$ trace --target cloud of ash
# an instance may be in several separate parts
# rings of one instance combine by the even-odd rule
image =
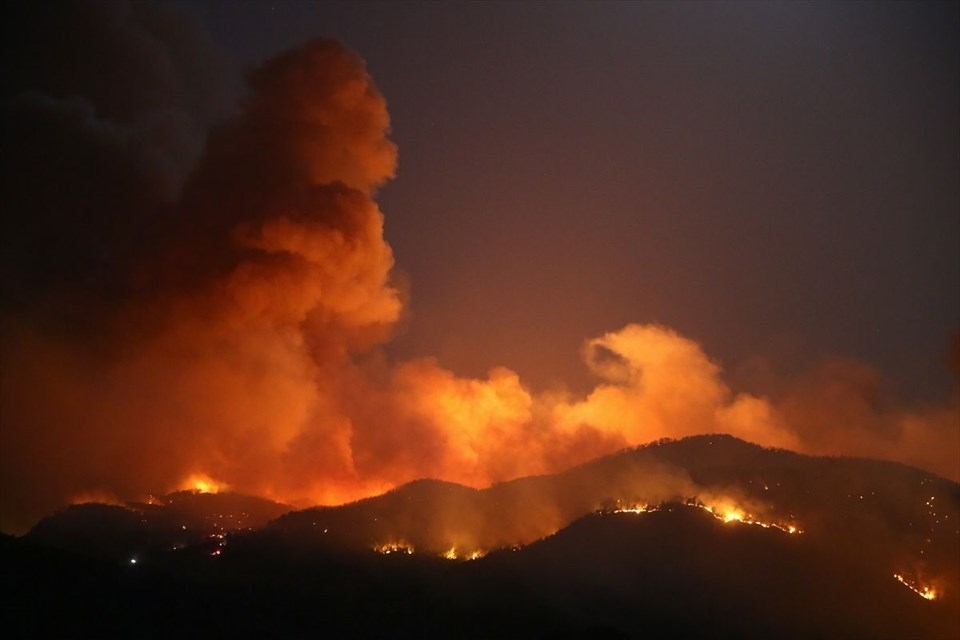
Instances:
[[[477,486],[525,475],[557,471],[628,445],[704,432],[725,432],[762,444],[813,452],[894,458],[958,479],[960,431],[956,398],[947,406],[906,410],[885,402],[878,373],[857,362],[833,361],[789,385],[780,398],[735,394],[698,344],[660,325],[631,325],[585,343],[585,362],[601,381],[586,398],[555,392],[534,394],[507,368],[493,368],[486,379],[462,379],[430,359],[388,363],[378,351],[404,313],[403,294],[390,278],[393,261],[374,196],[397,168],[386,106],[358,57],[334,42],[317,41],[278,56],[252,72],[237,109],[238,90],[198,28],[171,5],[76,3],[33,20],[13,46],[19,66],[3,88],[4,147],[15,161],[4,171],[0,206],[6,212],[2,236],[0,342],[0,529],[20,532],[42,515],[82,494],[131,498],[184,487],[191,476],[300,505],[349,501],[421,477],[435,477]],[[32,63],[40,42],[59,43]]]

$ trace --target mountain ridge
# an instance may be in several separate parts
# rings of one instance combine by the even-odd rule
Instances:
[[[60,585],[66,575],[129,604],[131,613],[114,612],[120,620],[155,620],[165,606],[178,610],[166,631],[183,632],[180,623],[208,628],[215,637],[219,628],[205,608],[181,601],[189,593],[205,606],[224,608],[248,624],[226,625],[234,635],[276,627],[297,637],[305,630],[294,620],[276,620],[270,610],[291,608],[300,620],[320,624],[310,608],[319,606],[335,632],[358,637],[380,637],[394,628],[415,636],[446,636],[451,628],[464,637],[649,637],[634,626],[637,613],[675,632],[664,637],[776,637],[953,638],[960,630],[960,484],[904,465],[858,458],[816,457],[754,445],[729,436],[708,435],[626,449],[555,474],[521,478],[478,489],[438,480],[419,480],[347,505],[296,510],[270,501],[233,494],[176,493],[128,505],[74,505],[46,519],[22,538],[5,537],[0,546],[15,582],[30,585],[19,605],[31,612],[30,592],[89,603],[90,595]],[[367,620],[359,611],[368,609],[386,617]]]

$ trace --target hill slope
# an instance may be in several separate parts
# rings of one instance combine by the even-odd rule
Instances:
[[[555,475],[520,479],[480,490],[425,479],[350,505],[288,512],[286,506],[236,495],[172,494],[150,505],[80,505],[49,517],[23,538],[0,540],[8,592],[2,624],[22,635],[91,633],[167,637],[178,634],[230,637],[297,636],[325,633],[355,637],[767,637],[948,638],[960,636],[960,485],[902,465],[859,459],[816,458],[763,448],[726,436],[701,436],[623,451]]]

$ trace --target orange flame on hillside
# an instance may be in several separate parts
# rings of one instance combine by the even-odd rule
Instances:
[[[442,554],[442,557],[449,560],[461,560],[472,561],[483,557],[486,553],[481,550],[475,550],[468,552],[458,551],[456,547],[452,547]]]
[[[740,523],[759,526],[763,528],[774,528],[789,534],[799,534],[803,532],[795,522],[788,522],[768,520],[752,514],[728,498],[707,498],[705,502],[699,498],[688,500],[682,504],[688,507],[702,509],[724,523]],[[624,505],[619,504],[609,512],[614,513],[622,513],[643,514],[661,510],[664,505],[636,504]]]
[[[191,491],[207,494],[214,494],[219,493],[229,488],[227,484],[216,481],[206,474],[192,474],[178,487],[182,490]]]
[[[939,592],[933,586],[925,585],[915,582],[898,573],[894,573],[893,576],[897,581],[921,597],[929,601],[933,601],[939,596]]]
[[[714,501],[709,501],[704,503],[698,502],[693,503],[694,506],[704,509],[715,517],[726,523],[735,522],[759,526],[765,528],[775,528],[790,534],[795,534],[803,532],[795,522],[781,522],[766,520],[752,514],[729,499],[722,498]]]
[[[378,553],[386,555],[395,554],[404,554],[409,555],[414,553],[414,546],[401,540],[401,541],[392,542],[380,544],[373,547],[373,550]]]

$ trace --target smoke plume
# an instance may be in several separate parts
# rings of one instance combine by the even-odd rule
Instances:
[[[375,199],[377,188],[395,175],[397,157],[385,103],[357,56],[332,41],[315,41],[271,59],[251,73],[242,92],[197,26],[171,5],[80,2],[21,23],[33,25],[14,41],[15,71],[3,86],[4,172],[0,386],[2,529],[19,532],[51,510],[81,495],[135,497],[191,486],[191,478],[300,505],[349,501],[419,478],[434,477],[479,486],[524,475],[557,471],[625,446],[704,432],[725,432],[762,444],[813,452],[895,458],[957,479],[958,405],[905,409],[884,403],[878,373],[861,364],[837,360],[809,373],[775,398],[732,392],[700,345],[663,326],[634,324],[586,342],[583,357],[600,382],[586,397],[533,392],[509,369],[494,367],[486,379],[461,378],[429,358],[392,364],[378,350],[404,315],[404,294],[391,278],[393,258]]]

